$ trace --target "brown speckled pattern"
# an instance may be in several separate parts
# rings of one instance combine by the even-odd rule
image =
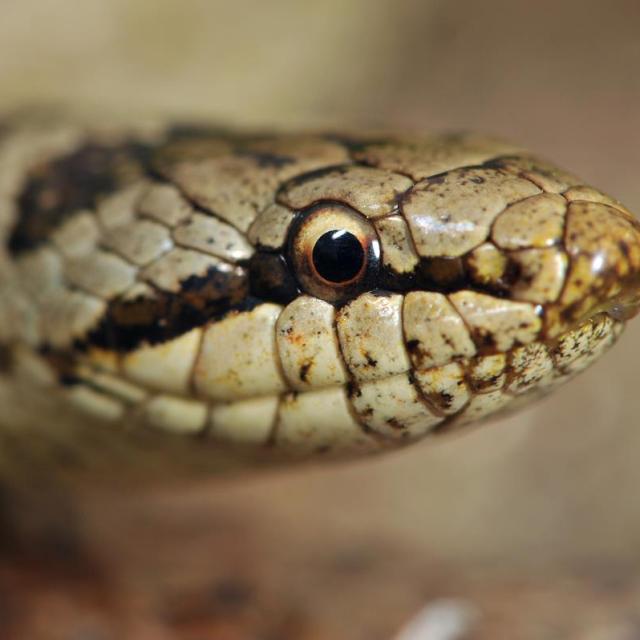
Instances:
[[[173,130],[85,130],[70,124],[33,127],[22,122],[0,140],[0,234],[4,237],[6,270],[0,281],[0,343],[13,349],[12,362],[27,384],[49,384],[60,397],[98,420],[198,437],[196,446],[226,444],[306,454],[376,451],[483,418],[543,394],[583,369],[612,344],[637,306],[640,277],[640,225],[622,205],[570,175],[510,145],[473,135],[399,137],[386,139],[295,134],[287,135],[178,134]],[[323,202],[332,217],[328,229],[353,224],[363,238],[378,239],[381,270],[335,298],[328,287],[296,269],[307,240],[291,241],[305,212],[314,209],[322,231]]]

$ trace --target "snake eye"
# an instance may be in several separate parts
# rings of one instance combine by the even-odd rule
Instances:
[[[293,225],[289,246],[290,258],[302,288],[310,294],[333,303],[343,302],[373,285],[380,263],[380,244],[374,228],[362,215],[344,206],[336,204],[322,204],[302,212]]]
[[[360,273],[365,264],[365,252],[359,239],[350,232],[343,229],[328,231],[317,240],[313,249],[313,264],[318,274],[327,281],[337,283],[342,283],[350,281]]]

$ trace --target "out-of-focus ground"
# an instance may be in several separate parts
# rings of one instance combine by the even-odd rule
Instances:
[[[512,418],[430,447],[416,447],[381,460],[330,468],[306,469],[127,501],[115,515],[87,505],[85,528],[95,564],[82,568],[7,557],[0,566],[0,638],[34,639],[127,638],[136,639],[386,639],[422,607],[441,598],[454,598],[477,612],[464,638],[631,640],[640,636],[640,321],[599,364],[551,398]],[[128,0],[94,3],[77,0],[5,0],[0,7],[0,95],[3,108],[44,101],[128,111],[166,113],[261,125],[375,125],[434,128],[475,128],[512,138],[551,158],[640,211],[640,8],[636,0],[573,0],[564,2],[351,0],[295,1]]]

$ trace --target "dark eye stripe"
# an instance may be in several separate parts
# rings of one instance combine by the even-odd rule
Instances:
[[[178,294],[157,290],[154,297],[126,300],[116,299],[110,302],[106,313],[99,326],[90,333],[88,337],[77,344],[78,348],[96,346],[119,352],[128,352],[145,343],[154,344],[165,342],[224,315],[235,308],[249,307],[253,302],[248,295],[247,271],[239,266],[231,271],[218,270],[211,268],[204,274],[193,276],[181,282],[181,288]]]

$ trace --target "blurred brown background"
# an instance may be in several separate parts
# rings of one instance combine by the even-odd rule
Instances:
[[[562,625],[581,624],[573,605],[604,612],[581,638],[639,638],[640,628],[628,621],[640,611],[640,391],[640,321],[605,359],[558,394],[517,416],[456,439],[413,449],[376,461],[325,469],[305,469],[157,498],[124,512],[119,527],[105,527],[98,513],[88,517],[103,564],[122,562],[121,549],[130,543],[121,581],[137,592],[180,593],[188,613],[199,587],[214,576],[241,574],[254,581],[266,611],[290,609],[310,623],[278,638],[383,638],[423,601],[442,596],[465,597],[477,603],[485,621],[504,615],[517,626],[527,618],[556,631],[556,635],[519,635],[514,631],[493,637],[565,637]],[[3,0],[0,9],[0,93],[3,107],[46,101],[130,111],[204,116],[225,122],[283,126],[354,125],[479,129],[511,138],[553,159],[640,212],[640,4],[635,0],[508,1],[328,0],[321,2],[176,0],[89,2],[78,0]],[[252,635],[170,635],[183,627],[159,624],[154,632],[138,631],[132,638],[244,638]],[[53,612],[91,610],[91,620],[109,618],[97,604],[77,604],[72,587]],[[328,625],[327,635],[306,635],[315,624]],[[144,537],[167,525],[166,541]],[[611,621],[619,635],[595,635]],[[489,587],[504,595],[499,606],[487,595]],[[158,515],[170,507],[175,515],[169,525]]]

